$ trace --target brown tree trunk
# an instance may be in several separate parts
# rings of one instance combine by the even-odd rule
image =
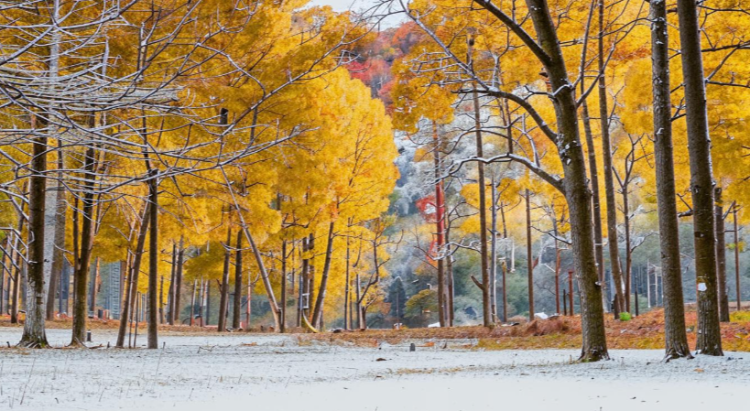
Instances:
[[[159,323],[164,325],[165,321],[165,316],[164,309],[165,307],[163,298],[164,294],[164,276],[160,276],[159,297]]]
[[[351,327],[349,311],[351,299],[350,284],[351,281],[350,274],[351,263],[350,262],[351,255],[350,254],[350,231],[352,223],[352,219],[350,217],[349,219],[347,227],[348,228],[346,236],[345,279],[344,306],[343,314],[344,324],[344,330],[350,330]]]
[[[96,176],[94,175],[96,154],[93,146],[89,146],[86,150],[84,163],[85,177],[82,212],[83,221],[81,227],[79,256],[75,271],[75,296],[74,301],[71,346],[84,346],[86,330],[87,312],[87,281],[93,242],[94,230],[93,225],[94,195],[93,191]]]
[[[280,330],[280,320],[281,311],[277,302],[269,276],[268,271],[267,271],[260,251],[256,245],[248,227],[243,229],[246,238],[247,238],[256,261],[266,293],[268,297],[270,307],[274,320],[276,330]]]
[[[229,286],[230,257],[231,255],[230,249],[231,245],[231,228],[228,228],[227,233],[227,240],[225,244],[226,249],[225,251],[220,294],[219,316],[218,323],[218,331],[221,332],[226,331],[227,327],[227,309]]]
[[[149,201],[152,205],[149,216],[150,217],[149,240],[149,257],[148,306],[148,336],[147,349],[158,349],[158,319],[157,300],[159,248],[158,243],[158,184],[157,180],[158,170],[152,169],[151,173],[152,177],[149,181]]]
[[[532,250],[532,230],[531,221],[530,192],[527,188],[525,192],[526,216],[527,263],[528,294],[529,314],[529,321],[534,321],[534,293],[533,272],[534,268]]]
[[[116,348],[124,348],[124,342],[132,312],[132,307],[136,298],[140,268],[143,253],[145,246],[145,241],[148,230],[150,210],[150,204],[147,203],[144,208],[143,214],[141,218],[141,224],[138,235],[136,247],[132,263],[129,270],[124,302],[123,303],[120,317],[120,321],[116,343]]]
[[[100,259],[97,257],[95,261],[91,283],[90,297],[88,302],[89,304],[89,312],[92,318],[97,318],[96,305],[97,291],[97,285],[99,280],[100,268]]]
[[[197,290],[197,280],[194,280],[193,289],[192,288],[191,298],[190,313],[189,324],[191,327],[194,325],[195,311],[195,302]]]
[[[452,249],[450,245],[450,226],[446,223],[445,237],[446,247],[446,253],[447,257],[445,261],[447,289],[447,314],[449,326],[454,326],[455,317],[454,306],[454,288],[453,265]]]
[[[602,139],[603,163],[605,186],[605,197],[607,208],[607,220],[608,242],[611,271],[616,294],[615,306],[615,312],[623,312],[625,298],[623,292],[623,281],[620,263],[617,227],[617,206],[615,198],[612,157],[612,148],[609,129],[609,116],[606,87],[604,57],[604,0],[600,0],[598,6],[599,19],[598,54],[599,77],[598,82],[599,104],[599,113]]]
[[[596,160],[596,152],[590,122],[590,117],[586,100],[584,99],[582,103],[582,113],[586,142],[588,149],[588,161],[590,169],[589,177],[590,176],[592,196],[594,240],[597,267],[602,297],[606,299],[605,284],[604,256],[603,243],[603,234],[601,206],[599,186],[599,179],[598,168]],[[603,308],[606,312],[608,302],[603,300],[604,305]],[[582,92],[585,92],[585,86],[582,81]]]
[[[686,108],[686,115],[693,209],[695,254],[695,267],[699,292],[697,342],[696,353],[719,356],[723,355],[718,311],[714,209],[713,176],[711,160],[711,148],[708,124],[705,83],[697,4],[692,0],[678,0],[677,2]]]
[[[491,309],[491,286],[488,255],[487,226],[487,210],[485,174],[485,165],[480,160],[477,164],[478,168],[477,182],[479,190],[479,202],[480,234],[480,253],[482,276],[483,323],[485,327],[489,327],[494,324],[494,320]],[[475,87],[473,93],[474,119],[475,126],[477,158],[483,158],[483,140],[481,128],[480,109],[478,94]],[[471,48],[469,54],[471,57]]]
[[[312,325],[319,328],[322,318],[323,307],[325,299],[330,271],[333,248],[333,244],[335,235],[334,228],[335,223],[332,220],[329,225],[325,257],[324,267],[312,317]]]
[[[582,321],[582,333],[583,339],[581,357],[581,361],[596,361],[608,358],[605,334],[601,290],[599,283],[593,239],[593,218],[591,206],[591,196],[588,186],[585,159],[580,141],[577,117],[577,107],[574,90],[569,81],[568,75],[559,41],[556,34],[556,26],[550,14],[546,0],[527,0],[531,17],[538,37],[538,41],[548,57],[544,63],[555,95],[554,101],[558,128],[557,142],[565,176],[563,186],[569,209],[572,242],[575,268],[579,276],[579,285],[581,293]]]
[[[445,220],[443,214],[445,209],[443,189],[443,182],[441,176],[441,168],[440,151],[441,147],[438,127],[436,121],[432,121],[434,147],[433,148],[433,156],[435,184],[435,209],[436,241],[437,285],[438,315],[440,326],[444,328],[447,324],[446,315],[444,261],[441,255],[444,245],[444,224]]]
[[[735,265],[736,297],[736,301],[737,311],[741,311],[741,288],[740,275],[739,252],[738,225],[737,216],[738,211],[738,207],[736,204],[733,210],[733,219],[734,247]]]
[[[31,174],[29,186],[29,215],[27,276],[26,313],[23,334],[18,346],[32,348],[43,348],[48,346],[45,327],[46,313],[46,293],[45,284],[48,280],[45,276],[44,264],[45,244],[45,211],[46,179],[44,175],[47,168],[47,138],[45,134],[34,139],[32,151],[31,166]]]
[[[64,254],[66,230],[67,212],[66,198],[63,183],[62,185],[63,171],[58,172],[58,183],[56,189],[56,201],[54,239],[54,249],[52,252],[52,257],[49,289],[47,303],[47,320],[50,321],[54,320],[55,307],[54,305],[57,292],[57,286],[61,279],[64,262]],[[63,161],[64,159],[62,150],[58,150],[58,170],[62,170],[64,167]],[[59,140],[58,147],[62,144]]]
[[[171,262],[170,282],[168,300],[167,321],[169,325],[174,325],[175,311],[175,296],[176,274],[177,252],[177,244],[173,241],[172,255]]]
[[[234,283],[235,281],[234,294],[232,324],[232,328],[236,330],[240,329],[242,294],[243,275],[242,272],[243,268],[242,253],[242,233],[240,229],[237,234],[236,247],[237,248],[235,262],[235,272]],[[282,305],[285,301],[285,293],[282,291]],[[282,290],[285,286],[284,275],[282,278]],[[282,317],[282,333],[283,331],[283,315]]]
[[[720,322],[728,322],[730,321],[726,274],[726,247],[724,211],[721,186],[715,188],[715,208],[716,242],[717,281]]]
[[[185,251],[184,246],[184,236],[181,236],[177,252],[177,264],[175,274],[174,299],[173,310],[174,323],[179,325],[182,324],[180,315],[181,311],[181,293],[183,280],[184,264],[184,255]]]

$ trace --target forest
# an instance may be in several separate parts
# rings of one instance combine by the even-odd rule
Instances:
[[[750,134],[748,130],[750,15],[742,0],[617,0],[370,0],[344,11],[302,0],[21,0],[0,3],[0,327],[19,329],[15,348],[52,348],[47,331],[65,329],[65,348],[91,348],[91,330],[111,329],[114,348],[136,348],[139,331],[150,349],[165,348],[162,337],[177,332],[308,334],[323,339],[380,329],[392,336],[432,335],[420,328],[471,336],[549,323],[574,324],[579,362],[607,361],[613,332],[647,314],[658,323],[658,347],[666,360],[723,355],[728,334],[749,335],[750,254],[744,249],[750,202]]]

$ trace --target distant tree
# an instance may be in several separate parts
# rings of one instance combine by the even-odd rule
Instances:
[[[403,283],[400,277],[396,277],[389,288],[388,300],[390,304],[390,310],[389,315],[400,320],[404,317],[407,299]]]

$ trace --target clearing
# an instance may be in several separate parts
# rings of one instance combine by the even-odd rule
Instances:
[[[0,349],[0,410],[213,410],[247,406],[262,410],[382,411],[387,410],[474,411],[507,408],[570,410],[623,410],[716,409],[741,405],[750,379],[750,353],[726,353],[727,357],[661,362],[662,350],[611,350],[612,361],[589,364],[573,363],[578,350],[482,350],[474,340],[421,339],[364,348],[343,340],[335,344],[293,335],[235,333],[228,335],[164,335],[159,340],[167,346],[158,350],[105,348],[116,340],[114,330],[95,330],[93,344],[105,347],[86,350],[58,349],[36,350]],[[48,330],[51,344],[61,346],[69,340],[69,330]],[[19,340],[21,328],[0,328],[0,342]],[[410,342],[416,341],[416,352],[409,352]]]

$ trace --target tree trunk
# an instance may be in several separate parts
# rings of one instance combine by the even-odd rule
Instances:
[[[10,267],[9,263],[6,262],[8,256],[9,242],[10,237],[6,235],[6,237],[2,242],[2,257],[0,269],[0,315],[5,315],[5,295],[6,291],[5,282],[5,272],[8,267]]]
[[[450,228],[448,224],[446,224],[445,236],[446,252],[447,257],[445,263],[446,272],[445,272],[447,284],[447,314],[449,326],[454,326],[455,315],[454,308],[454,289],[453,266],[452,261],[453,263],[452,249],[450,245]]]
[[[45,284],[49,282],[49,271],[45,271],[45,235],[49,234],[45,222],[45,209],[46,179],[44,175],[47,168],[47,139],[46,135],[34,138],[31,162],[31,174],[29,188],[29,216],[27,277],[28,281],[26,299],[26,316],[22,338],[18,345],[22,347],[35,348],[43,348],[48,346],[45,327],[46,313],[46,293]],[[54,224],[54,215],[50,215],[53,220],[50,224]],[[51,256],[47,263],[51,263]]]
[[[343,316],[344,320],[344,330],[348,331],[351,327],[349,315],[349,309],[351,299],[350,286],[351,279],[350,278],[350,269],[351,265],[350,260],[351,257],[350,252],[350,235],[351,223],[352,219],[350,217],[349,219],[347,227],[348,228],[346,236],[345,273],[345,281],[344,304]]]
[[[235,275],[234,280],[235,284],[234,291],[232,326],[233,329],[237,330],[241,328],[241,314],[242,292],[243,276],[242,269],[243,271],[242,252],[242,233],[240,229],[237,234],[236,247],[237,248],[235,262]],[[282,287],[285,287],[284,277],[282,277]],[[285,294],[282,299],[285,303]],[[282,329],[283,327],[283,317],[282,319]]]
[[[631,292],[632,251],[631,244],[631,235],[630,231],[631,225],[631,220],[630,216],[628,192],[629,188],[629,181],[625,180],[622,185],[623,207],[625,254],[625,268],[624,275],[625,289],[624,296],[625,294],[624,308],[626,312],[631,312],[631,304],[630,300]]]
[[[91,286],[89,302],[89,312],[91,317],[97,318],[96,306],[97,290],[97,284],[99,279],[100,261],[97,256],[93,269],[93,273],[91,281]]]
[[[603,236],[602,217],[600,199],[598,167],[596,160],[596,151],[593,138],[593,134],[591,130],[590,119],[586,100],[584,99],[582,103],[582,113],[586,142],[588,149],[588,161],[590,169],[589,175],[591,183],[593,215],[593,221],[595,252],[599,281],[601,285],[601,290],[602,298],[606,298],[605,285],[604,256],[603,245]],[[606,311],[608,302],[604,301],[603,309]],[[582,81],[582,92],[585,92],[585,86]]]
[[[723,356],[718,310],[715,236],[713,178],[705,85],[697,5],[693,0],[677,0],[686,108],[686,117],[691,176],[691,188],[693,207],[695,253],[695,267],[699,291],[697,343],[696,352],[701,354]]]
[[[435,210],[436,242],[435,253],[437,268],[437,285],[438,315],[440,326],[444,328],[447,324],[446,318],[444,261],[442,256],[444,245],[444,224],[445,220],[443,215],[445,210],[443,187],[443,182],[441,176],[441,164],[440,153],[441,147],[438,127],[436,121],[432,120],[433,138],[433,160],[435,183]]]
[[[491,308],[493,323],[497,321],[498,316],[497,307],[497,222],[497,204],[500,196],[497,189],[497,185],[495,173],[492,173],[491,180],[491,225],[490,232],[491,236],[490,259],[490,278],[491,291],[490,295],[491,301]]]
[[[93,191],[96,177],[94,173],[96,153],[93,146],[89,146],[86,150],[84,163],[85,177],[82,213],[83,220],[81,228],[79,257],[75,272],[75,296],[74,301],[71,346],[83,347],[86,339],[87,305],[87,281],[90,261],[93,244],[94,229],[93,227],[94,195]]]
[[[556,34],[556,26],[550,14],[546,0],[527,0],[530,12],[538,38],[539,43],[549,58],[544,63],[552,88],[555,92],[554,102],[558,127],[557,143],[564,173],[563,186],[569,209],[575,269],[579,276],[579,284],[581,293],[582,321],[582,334],[583,340],[580,361],[596,361],[608,358],[605,334],[601,290],[599,283],[593,239],[593,217],[591,207],[591,194],[588,187],[585,159],[580,141],[577,117],[577,109],[574,90],[569,81],[568,75],[559,41]]]
[[[527,250],[527,265],[528,293],[529,321],[534,321],[534,293],[533,272],[534,268],[533,266],[532,243],[532,235],[530,199],[530,192],[527,188],[525,192],[526,216],[526,228]]]
[[[50,321],[54,320],[55,306],[55,298],[57,294],[57,287],[58,283],[61,279],[64,262],[64,254],[66,230],[66,215],[67,207],[64,187],[61,182],[63,177],[63,172],[59,171],[57,178],[59,179],[55,188],[55,201],[54,206],[55,214],[53,251],[52,252],[52,260],[50,270],[50,280],[47,301],[47,320]],[[61,149],[58,153],[58,170],[64,169],[63,159],[64,159]],[[58,142],[58,148],[60,148],[61,142]]]
[[[603,163],[605,186],[605,197],[607,208],[606,212],[607,216],[608,242],[611,271],[616,294],[615,306],[616,312],[624,312],[624,305],[623,282],[619,254],[619,246],[617,230],[617,206],[615,198],[615,192],[613,175],[612,150],[609,128],[609,115],[607,100],[604,59],[604,0],[599,0],[598,9],[599,16],[598,61],[599,77],[598,81],[599,105],[599,112],[602,140]]]
[[[151,205],[147,202],[144,208],[143,214],[141,218],[141,225],[139,230],[135,252],[128,276],[127,289],[125,295],[125,300],[122,306],[118,335],[116,343],[116,348],[124,348],[124,344],[125,336],[128,330],[129,321],[132,316],[132,307],[136,299],[141,262],[145,246],[145,241],[150,221],[149,217]]]
[[[335,235],[334,228],[335,223],[332,220],[329,225],[329,229],[328,233],[324,266],[315,306],[312,317],[312,325],[316,327],[320,327],[320,322],[322,318],[323,307],[325,299],[330,271],[333,248],[333,244]]]
[[[736,301],[737,311],[741,311],[741,289],[740,274],[739,251],[738,226],[737,218],[738,208],[736,204],[733,210],[733,212],[734,253],[735,259],[735,270],[736,292]]]
[[[479,207],[480,229],[480,253],[482,276],[483,321],[485,327],[489,327],[494,324],[494,320],[491,309],[491,285],[489,267],[487,233],[487,211],[485,175],[485,164],[481,161],[477,163],[478,169],[478,173],[477,182],[479,190]],[[478,158],[483,158],[483,140],[481,128],[480,109],[478,94],[475,87],[473,93],[474,119],[474,123],[476,138],[476,149]],[[472,52],[470,48],[469,52],[470,56]],[[471,40],[470,45],[474,42]]]
[[[717,186],[715,189],[715,218],[716,240],[716,251],[717,275],[718,285],[717,283],[720,320],[722,322],[728,322],[730,321],[726,274],[726,248],[724,211],[721,187]]]
[[[164,309],[165,307],[163,298],[164,294],[164,276],[160,276],[159,297],[159,324],[164,324],[165,322],[165,316]]]
[[[184,246],[184,236],[181,236],[177,252],[177,264],[175,276],[176,276],[176,281],[174,289],[174,311],[173,315],[175,323],[179,325],[182,324],[180,315],[181,311],[181,295],[184,267],[184,255],[185,251]]]
[[[249,229],[250,228],[244,228],[243,230],[253,252],[268,298],[271,311],[275,322],[276,330],[280,330],[280,310],[270,280],[269,275],[265,267],[262,256],[254,241]]]
[[[231,254],[230,250],[231,246],[231,228],[228,228],[227,233],[227,240],[225,244],[224,266],[223,267],[220,294],[219,316],[218,323],[218,332],[224,332],[227,328],[227,310],[229,287],[230,258]]]
[[[195,303],[197,288],[197,280],[194,280],[193,288],[192,290],[191,297],[190,314],[189,325],[192,327],[194,324],[195,310]]]
[[[158,243],[158,183],[157,179],[158,173],[158,169],[152,169],[152,177],[149,181],[149,200],[152,206],[150,211],[149,258],[148,307],[148,340],[147,347],[150,349],[158,349],[158,319],[157,300],[159,248]]]
[[[177,245],[173,240],[173,246],[172,251],[170,281],[168,301],[169,305],[167,315],[167,321],[169,325],[174,325],[175,314],[175,296],[176,274],[177,252]]]

